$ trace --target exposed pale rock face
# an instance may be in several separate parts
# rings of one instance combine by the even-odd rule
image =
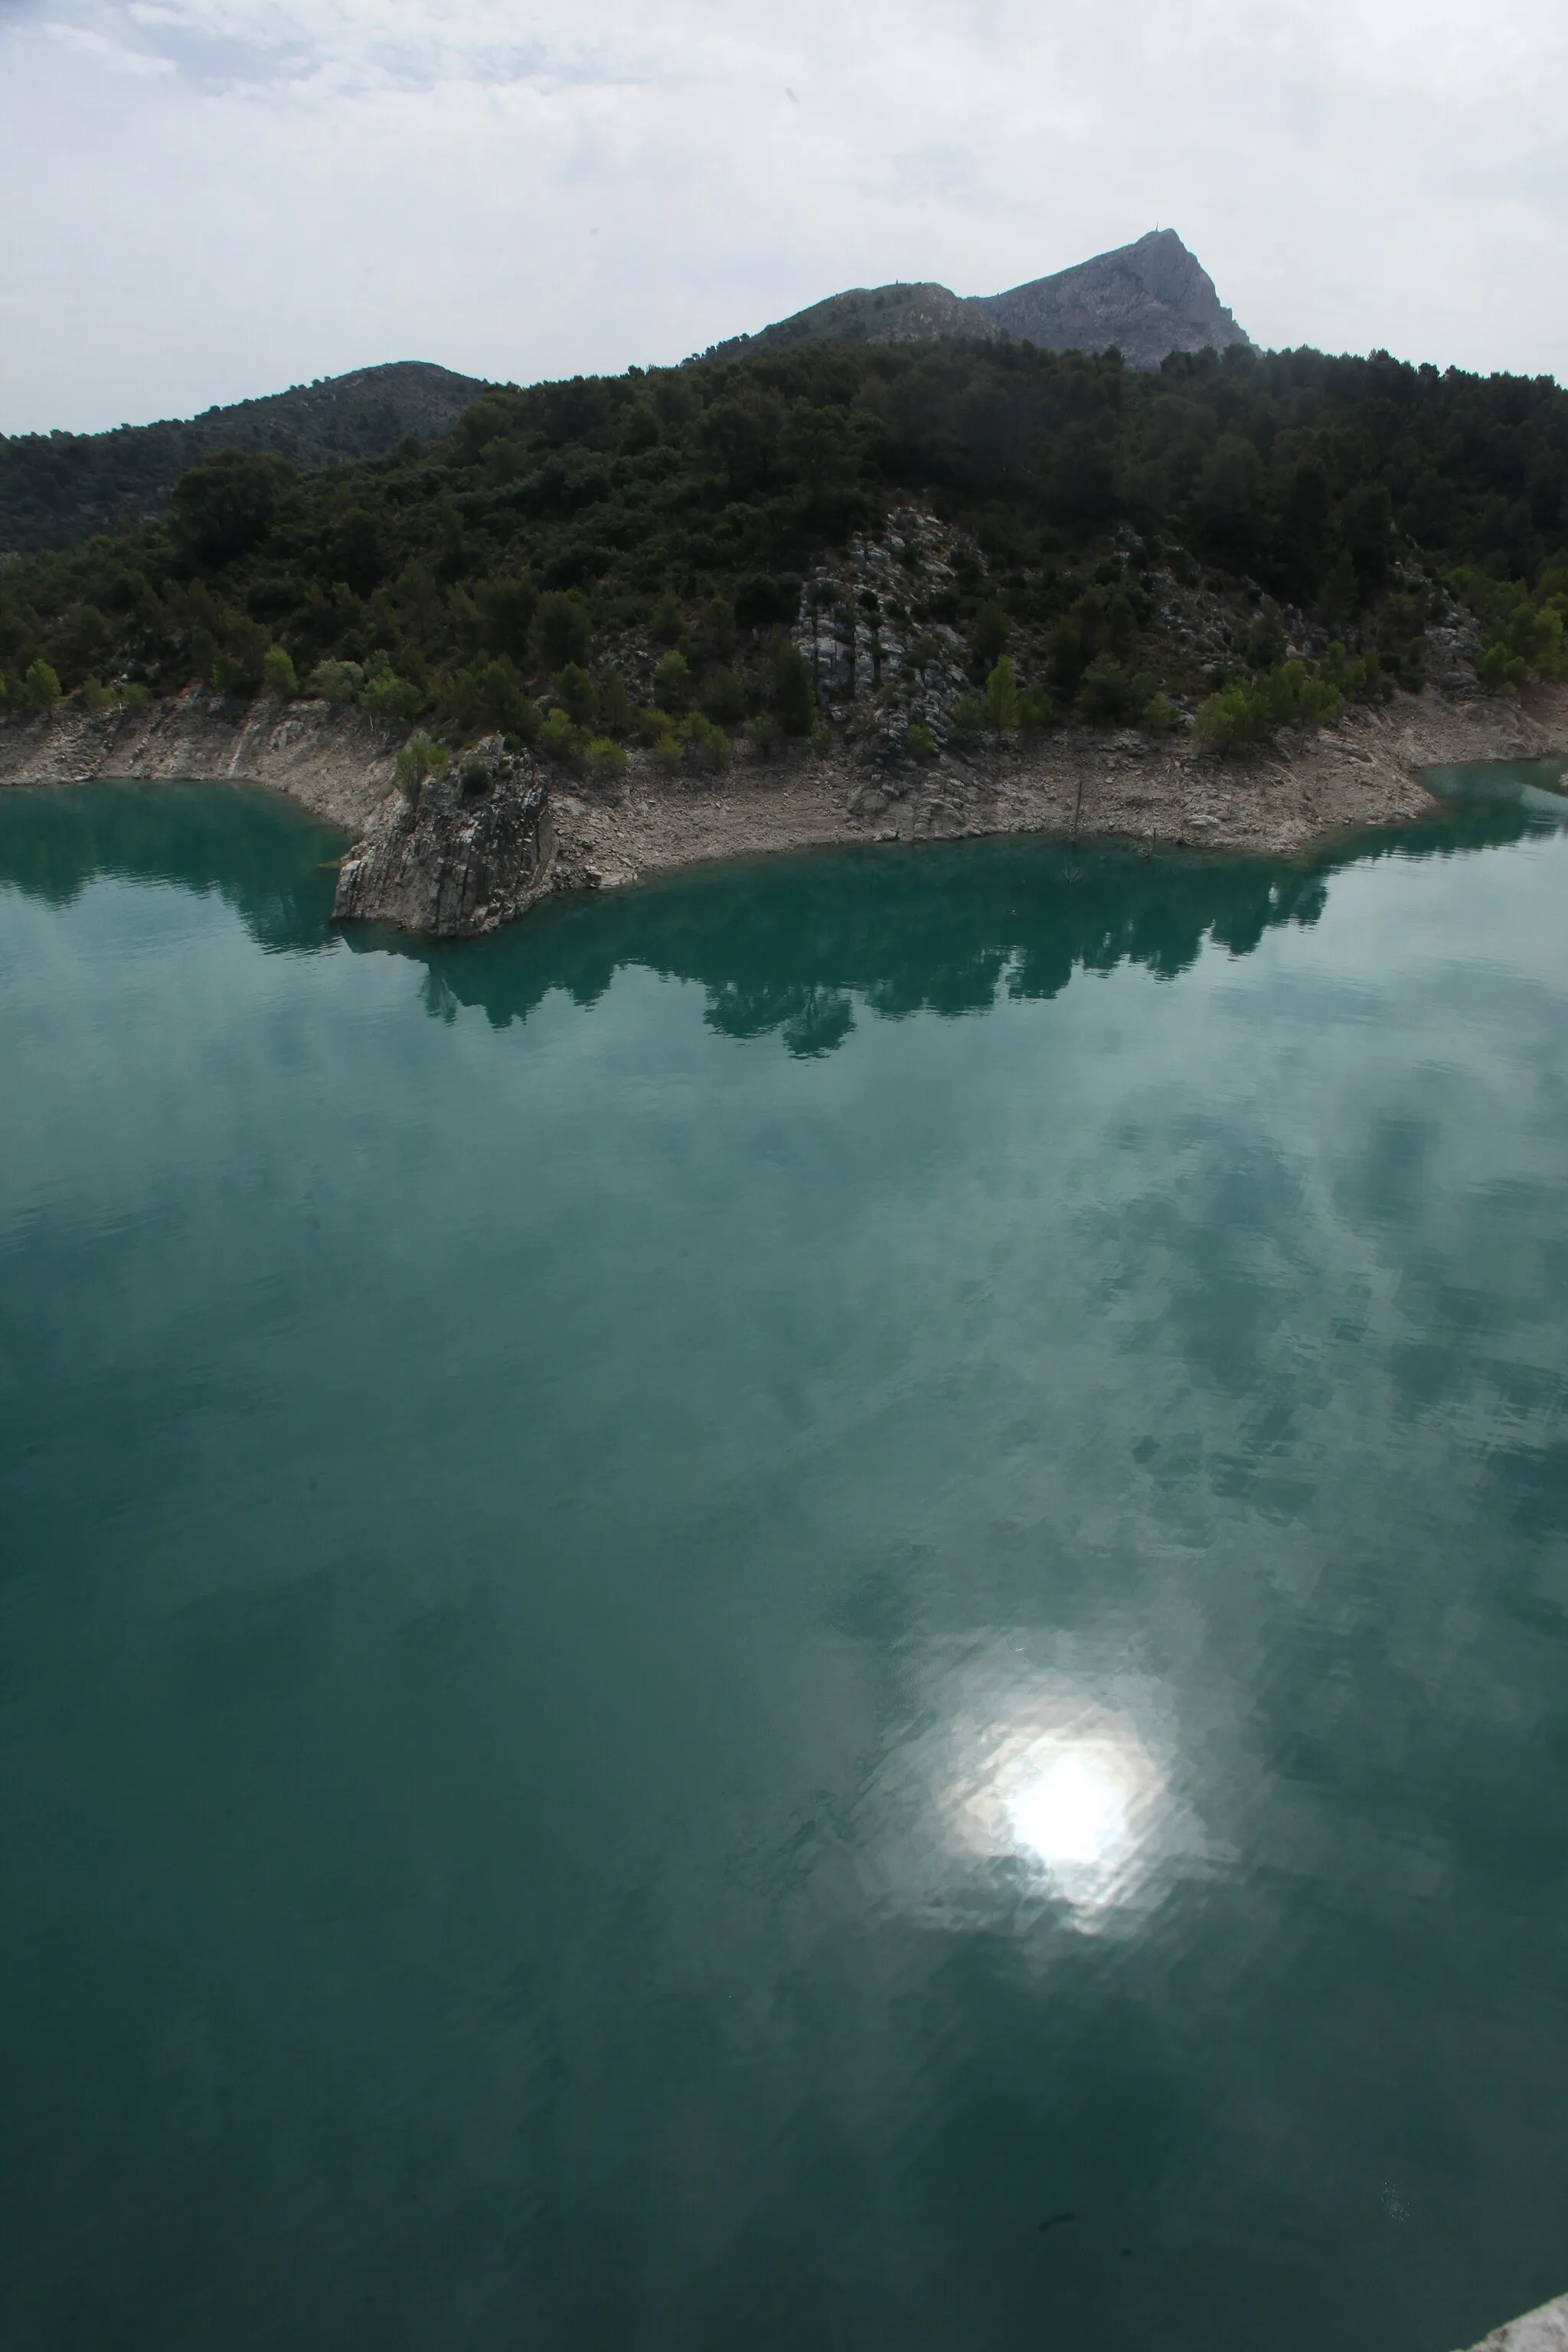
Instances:
[[[555,844],[547,784],[531,759],[507,753],[499,736],[467,751],[446,777],[426,780],[415,802],[396,793],[383,805],[340,868],[334,919],[384,922],[434,937],[471,937],[491,930],[527,910],[551,888]]]
[[[1568,2295],[1540,2307],[1490,2334],[1472,2352],[1568,2352]]]
[[[971,298],[970,308],[1009,333],[1055,351],[1120,349],[1131,365],[1152,368],[1171,351],[1189,352],[1248,343],[1250,340],[1219,300],[1213,281],[1173,230],[1151,231],[1134,243],[994,296]]]
[[[47,716],[0,719],[0,782],[58,783],[97,778],[204,781],[264,785],[288,792],[316,814],[353,832],[360,829],[389,792],[401,730],[358,709],[318,700],[285,702],[268,693],[242,701],[197,687],[170,699],[89,714],[69,702]]]

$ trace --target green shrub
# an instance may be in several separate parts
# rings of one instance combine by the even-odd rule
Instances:
[[[1522,656],[1510,651],[1504,641],[1497,639],[1482,646],[1476,656],[1475,667],[1478,678],[1487,693],[1500,695],[1513,695],[1528,673],[1528,664]]]
[[[83,710],[91,713],[98,713],[115,705],[117,698],[111,689],[103,686],[98,678],[89,676],[78,690],[77,700]]]
[[[1300,659],[1286,661],[1259,678],[1232,680],[1202,705],[1194,721],[1194,733],[1224,752],[1264,740],[1288,723],[1324,725],[1338,718],[1342,705],[1342,677],[1363,682],[1371,678],[1381,690],[1383,674],[1374,654],[1355,664],[1345,662],[1342,646],[1331,646],[1330,653],[1314,676]]]
[[[574,724],[581,727],[590,727],[598,717],[598,695],[594,680],[579,664],[570,662],[552,677],[551,685],[562,707]]]
[[[1268,671],[1257,684],[1267,704],[1270,721],[1275,726],[1297,722],[1319,725],[1330,723],[1340,715],[1342,700],[1342,690],[1330,677],[1310,675],[1303,662],[1292,658]]]
[[[782,729],[776,716],[771,711],[764,711],[752,717],[746,724],[746,735],[753,750],[760,758],[766,759],[776,755],[784,740]]]
[[[426,734],[415,735],[397,753],[395,769],[397,788],[413,808],[417,806],[425,781],[429,777],[444,775],[449,767],[450,756],[447,747]]]
[[[649,624],[649,633],[655,641],[672,647],[678,643],[684,631],[684,622],[680,607],[672,592],[667,590],[659,599]]]
[[[264,682],[274,691],[283,698],[293,698],[298,692],[298,680],[294,664],[288,651],[280,646],[273,645],[265,654],[262,666]]]
[[[725,732],[700,712],[693,712],[683,720],[679,731],[681,739],[699,765],[711,772],[720,772],[729,765],[731,754],[731,740]]]
[[[1482,646],[1477,660],[1477,675],[1489,692],[1511,692],[1531,672],[1549,678],[1568,673],[1568,593],[1560,571],[1544,572],[1533,593],[1521,594],[1516,583],[1496,583],[1467,569],[1454,575],[1454,583],[1481,614],[1486,626]]]
[[[721,663],[728,663],[734,650],[737,632],[736,617],[733,604],[724,596],[714,596],[705,604],[700,620],[700,640],[704,657]]]
[[[442,707],[463,730],[480,730],[531,742],[539,730],[539,712],[510,656],[499,655],[488,662],[459,670],[449,678],[442,695]]]
[[[966,748],[979,740],[987,723],[988,713],[985,702],[973,693],[965,693],[956,698],[950,712],[947,730],[949,741]]]
[[[403,727],[410,724],[425,709],[427,698],[422,688],[387,667],[368,675],[359,695],[360,706],[374,716]]]
[[[1003,652],[989,675],[986,683],[986,714],[990,727],[998,731],[1012,730],[1018,725],[1020,700],[1016,674],[1010,657]]]
[[[556,591],[542,595],[534,614],[531,633],[532,642],[543,667],[552,673],[569,665],[585,666],[591,650],[592,628],[588,611],[577,593]]]
[[[1392,683],[1384,675],[1380,656],[1374,649],[1354,659],[1348,656],[1343,644],[1337,640],[1331,642],[1315,668],[1317,680],[1334,688],[1342,699],[1388,699],[1394,691]]]
[[[776,625],[787,627],[795,618],[799,609],[802,583],[798,573],[759,574],[753,573],[739,582],[734,600],[734,612],[739,627],[762,629]],[[656,616],[655,635],[658,634]]]
[[[782,635],[775,643],[773,655],[772,709],[784,735],[795,740],[812,734],[816,719],[816,696],[810,668],[797,646]]]
[[[928,761],[934,756],[936,749],[935,738],[931,728],[922,721],[917,720],[910,724],[904,732],[903,746],[906,754],[916,761]]]
[[[709,718],[721,726],[732,727],[742,722],[747,714],[748,697],[744,684],[732,667],[724,665],[716,670],[705,684],[701,698],[701,708]]]
[[[325,659],[316,666],[310,681],[310,691],[317,697],[336,704],[348,704],[356,700],[365,675],[360,664],[345,659]]]
[[[1200,707],[1194,723],[1194,733],[1224,752],[1255,744],[1272,731],[1273,722],[1267,698],[1253,682],[1235,681],[1212,695]]]
[[[1556,593],[1533,605],[1528,599],[1516,607],[1510,621],[1509,635],[1510,648],[1542,676],[1551,678],[1562,677],[1568,670],[1568,594]]]
[[[617,671],[607,667],[598,673],[595,682],[598,724],[610,736],[623,736],[631,731],[634,722],[633,709],[625,682]]]
[[[1141,675],[1130,674],[1122,663],[1109,654],[1098,655],[1085,668],[1075,704],[1079,715],[1094,725],[1125,725],[1136,721],[1153,690],[1153,680]]]
[[[601,736],[591,739],[586,747],[585,756],[590,773],[600,782],[613,782],[624,775],[626,765],[626,752],[620,744],[606,737]]]
[[[247,666],[221,651],[215,656],[210,674],[211,683],[219,693],[229,696],[248,696],[254,692],[256,682]]]
[[[1019,705],[1019,725],[1026,735],[1044,733],[1057,722],[1057,713],[1050,696],[1043,687],[1035,687],[1021,695]]]
[[[689,692],[691,679],[689,667],[683,655],[673,649],[660,657],[654,669],[653,685],[658,708],[678,711],[684,709]]]
[[[975,616],[971,639],[977,660],[987,667],[996,664],[1005,654],[1012,635],[1007,615],[999,603],[993,599],[982,604]]]
[[[574,723],[564,710],[557,709],[549,712],[539,730],[539,748],[545,757],[563,764],[575,762],[587,751],[589,739],[584,729]]]
[[[1142,712],[1142,724],[1146,732],[1158,738],[1169,737],[1177,728],[1179,715],[1174,707],[1163,693],[1158,691],[1151,697]]]

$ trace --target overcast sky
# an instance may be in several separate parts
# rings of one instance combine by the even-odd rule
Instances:
[[[1568,5],[1555,0],[1135,0],[1065,6],[1060,0],[802,0],[764,9],[747,0],[0,0],[0,429],[93,428],[194,411],[377,361],[416,357],[513,380],[665,362],[851,285],[931,277],[964,293],[994,291],[1166,225],[1179,229],[1254,339],[1568,376]]]

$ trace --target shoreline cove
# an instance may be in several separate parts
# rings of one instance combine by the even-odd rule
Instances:
[[[516,826],[496,832],[497,802],[426,788],[416,814],[399,799],[393,779],[401,730],[328,703],[234,702],[204,688],[142,709],[0,721],[0,786],[122,781],[242,782],[277,790],[353,835],[338,918],[385,921],[427,935],[465,936],[495,929],[550,895],[627,886],[656,873],[813,847],[1026,835],[1124,840],[1162,846],[1289,856],[1346,833],[1416,819],[1434,805],[1421,772],[1452,763],[1568,757],[1568,687],[1538,686],[1510,702],[1400,693],[1391,705],[1352,709],[1335,728],[1286,736],[1249,755],[1226,757],[1133,734],[1066,729],[1033,745],[942,755],[924,767],[872,768],[842,749],[736,767],[715,778],[668,777],[651,752],[631,751],[623,781],[605,790],[523,757],[505,763],[546,814],[527,877],[510,871]],[[387,879],[366,896],[366,872]],[[454,866],[467,887],[453,893]]]

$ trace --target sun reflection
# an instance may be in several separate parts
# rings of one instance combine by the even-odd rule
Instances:
[[[1008,1864],[1046,1897],[1066,1903],[1082,1922],[1138,1901],[1163,1865],[1194,1850],[1194,1827],[1174,1797],[1166,1766],[1160,1761],[1159,1715],[1145,1690],[1134,1695],[1142,1701],[1137,1713],[1057,1675],[993,1681],[970,1671],[961,1704],[950,1718],[942,1807],[952,1843],[980,1864]],[[1139,1717],[1153,1720],[1153,1730],[1141,1728]]]
[[[1007,1818],[1017,1843],[1049,1868],[1106,1870],[1125,1855],[1132,1842],[1125,1775],[1096,1749],[1058,1748],[1048,1752],[1037,1761],[1032,1754],[1027,1769],[1004,1800]]]

